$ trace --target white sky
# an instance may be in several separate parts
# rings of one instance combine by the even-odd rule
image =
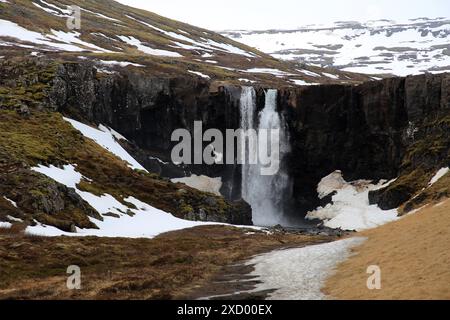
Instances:
[[[410,18],[425,17],[450,17],[450,5],[448,0],[306,0],[179,0],[116,0],[124,4],[148,10],[167,17],[212,30],[237,29],[295,28],[303,25],[329,23],[336,21],[350,20],[363,21],[379,19],[390,19],[400,21],[404,21]]]

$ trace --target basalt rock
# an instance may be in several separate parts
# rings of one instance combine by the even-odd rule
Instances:
[[[448,163],[449,137],[450,96],[450,78],[448,74],[434,75],[428,74],[404,78],[393,78],[356,85],[331,85],[279,88],[278,108],[283,114],[288,124],[292,149],[288,162],[288,171],[293,181],[293,198],[290,204],[291,215],[302,215],[324,203],[318,199],[316,190],[318,182],[325,176],[338,169],[342,171],[346,180],[367,179],[377,180],[399,178],[387,188],[370,193],[370,201],[385,209],[395,208],[409,199],[423,187],[432,172]],[[128,138],[133,144],[127,149],[151,171],[168,177],[183,176],[193,173],[222,178],[223,186],[221,192],[227,199],[236,200],[241,198],[240,165],[190,165],[184,168],[168,166],[155,159],[155,155],[165,163],[170,158],[170,151],[176,143],[171,141],[171,134],[176,129],[185,128],[193,132],[193,121],[203,121],[203,129],[216,128],[223,132],[227,129],[236,129],[240,127],[239,100],[241,89],[221,83],[211,83],[201,78],[187,77],[157,78],[124,70],[120,73],[98,77],[94,68],[88,64],[64,64],[59,67],[51,95],[52,106],[57,110],[81,120],[110,126]],[[264,88],[257,88],[257,109],[261,110],[264,105]]]
[[[440,75],[425,75],[368,82],[358,86],[328,86],[306,87],[281,91],[279,97],[279,106],[288,121],[291,132],[293,150],[290,163],[291,174],[294,178],[294,193],[297,206],[302,212],[316,208],[320,203],[315,190],[320,179],[337,169],[341,170],[347,180],[366,179],[374,180],[400,178],[387,188],[370,192],[370,204],[377,204],[384,209],[396,208],[409,199],[427,183],[430,177],[436,170],[449,163],[448,153],[450,149],[450,128],[445,120],[450,117],[449,100],[449,74]],[[404,177],[413,177],[412,181]]]

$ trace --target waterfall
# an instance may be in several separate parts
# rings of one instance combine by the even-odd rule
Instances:
[[[287,154],[290,150],[289,139],[286,126],[284,119],[276,110],[277,95],[277,90],[268,90],[266,93],[265,104],[264,108],[255,119],[256,111],[256,95],[254,89],[250,87],[244,87],[242,91],[240,106],[241,118],[241,129],[245,130],[252,129],[279,129],[279,143],[280,147],[279,151],[280,167],[276,174],[266,176],[261,174],[261,164],[249,164],[247,160],[242,166],[242,197],[252,206],[253,214],[253,221],[255,225],[266,226],[271,226],[279,224],[284,224],[285,220],[283,212],[283,199],[290,197],[290,183],[289,178],[282,164]],[[258,148],[257,144],[249,148],[248,143],[243,151],[247,157],[252,154],[258,154]]]

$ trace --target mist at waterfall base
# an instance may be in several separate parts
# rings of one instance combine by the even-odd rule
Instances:
[[[284,208],[287,201],[291,198],[292,190],[292,184],[283,164],[285,163],[286,157],[291,150],[289,140],[288,130],[283,116],[277,112],[277,90],[267,90],[265,94],[265,107],[257,114],[255,90],[251,87],[243,87],[242,90],[240,103],[241,123],[241,129],[246,130],[253,129],[257,130],[262,129],[279,129],[278,141],[271,141],[271,143],[279,143],[279,151],[280,167],[278,171],[275,175],[262,175],[260,170],[262,166],[258,160],[258,164],[248,164],[247,161],[242,166],[242,198],[251,205],[253,214],[253,224],[260,226],[273,226],[277,225],[290,226],[297,225],[292,218],[287,216]],[[242,151],[247,159],[252,155],[258,154],[258,146],[246,143]]]

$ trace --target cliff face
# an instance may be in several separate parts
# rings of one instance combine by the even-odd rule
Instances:
[[[431,178],[439,168],[449,165],[450,129],[446,120],[450,114],[449,103],[450,75],[426,75],[403,78],[393,78],[374,82],[370,82],[357,86],[325,86],[300,88],[296,90],[281,91],[279,107],[287,114],[292,134],[293,152],[291,158],[291,171],[294,178],[294,194],[298,207],[307,211],[318,205],[315,188],[322,177],[337,169],[342,170],[347,180],[364,179],[398,179],[386,189],[370,193],[370,200],[384,209],[396,208],[411,199],[417,192],[426,187]],[[408,210],[416,206],[406,206]]]
[[[194,173],[223,178],[222,194],[231,199],[240,199],[240,174],[235,165],[201,165],[179,166],[162,163],[170,160],[171,149],[178,142],[171,142],[172,131],[179,128],[185,128],[193,132],[194,121],[203,121],[203,132],[210,128],[216,128],[222,131],[239,128],[240,117],[239,108],[240,87],[215,85],[196,77],[162,78],[129,72],[99,77],[91,64],[62,64],[57,70],[53,88],[50,94],[52,107],[56,110],[80,120],[108,125],[127,137],[131,142],[124,145],[133,156],[149,170],[169,178],[180,177]]]
[[[371,193],[371,201],[385,209],[397,207],[412,198],[416,192],[425,187],[437,169],[449,164],[450,75],[427,75],[368,82],[358,86],[342,85],[327,85],[279,89],[278,108],[284,115],[289,126],[292,148],[288,170],[294,182],[293,214],[300,215],[320,205],[315,188],[321,178],[338,169],[342,170],[347,180],[364,179],[398,179],[386,189]],[[239,129],[240,118],[239,107],[240,88],[188,77],[172,78],[156,78],[140,74],[124,72],[119,75],[97,75],[91,66],[79,64],[66,64],[59,67],[51,95],[51,102],[58,111],[89,121],[109,125],[133,141],[127,146],[146,167],[170,177],[184,175],[188,171],[214,176],[222,176],[224,183],[222,192],[227,198],[236,199],[240,197],[240,166],[191,166],[182,169],[164,165],[148,156],[158,155],[162,160],[169,160],[172,143],[170,138],[173,130],[180,128],[192,129],[195,120],[202,120],[204,128]],[[264,106],[264,89],[257,88],[258,111]]]

